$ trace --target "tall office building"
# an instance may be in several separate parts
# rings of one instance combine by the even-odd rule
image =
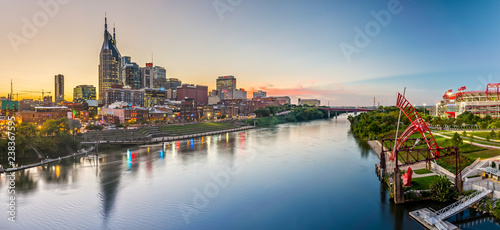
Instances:
[[[75,86],[73,93],[73,102],[84,102],[88,100],[96,100],[96,89],[94,86],[90,85],[80,85],[76,87]]]
[[[115,30],[113,27],[113,36],[108,32],[107,27],[107,18],[105,18],[105,24],[104,39],[102,47],[100,53],[99,76],[99,100],[102,104],[104,98],[103,91],[105,89],[111,88],[113,85],[122,84],[122,80],[121,75],[122,74],[121,67],[121,56],[117,48],[116,43],[116,39]]]
[[[142,88],[152,88],[153,86],[154,71],[153,67],[153,63],[146,63],[146,67],[140,67],[142,83]]]
[[[143,84],[143,88],[166,88],[167,81],[166,78],[166,69],[160,66],[153,66],[153,63],[146,63],[146,67],[142,67],[140,68],[141,72],[141,76]]]
[[[220,92],[221,90],[230,91],[236,90],[236,78],[233,76],[220,76],[216,81],[216,90]]]
[[[139,89],[143,88],[142,83],[141,74],[141,70],[138,65],[134,62],[131,61],[131,57],[127,56],[123,56],[121,61],[122,67],[122,85],[127,86],[129,86],[134,89]]]
[[[166,88],[166,69],[160,66],[155,66],[154,68],[153,87],[151,88]]]
[[[56,75],[55,76],[55,100],[56,104],[58,102],[64,101],[64,76],[60,74]]]

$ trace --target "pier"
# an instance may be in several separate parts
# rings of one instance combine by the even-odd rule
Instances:
[[[444,220],[464,210],[487,196],[494,191],[486,189],[481,192],[476,192],[470,195],[465,197],[458,201],[438,211],[435,211],[429,208],[420,209],[409,213],[410,216],[428,229],[448,230],[457,229],[459,228]]]

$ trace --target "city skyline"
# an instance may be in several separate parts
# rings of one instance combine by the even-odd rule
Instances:
[[[500,4],[491,0],[483,3],[442,1],[438,3],[403,1],[368,2],[320,1],[313,3],[304,1],[267,3],[262,1],[240,1],[233,5],[221,0],[218,5],[208,1],[173,2],[148,1],[149,5],[132,1],[83,2],[71,1],[24,1],[0,3],[4,9],[11,9],[2,16],[10,24],[2,26],[3,41],[1,46],[4,53],[0,61],[4,64],[0,71],[0,80],[7,83],[0,86],[0,96],[6,96],[10,91],[9,79],[13,79],[15,93],[22,90],[37,91],[53,89],[53,76],[59,74],[65,75],[65,92],[72,92],[77,85],[98,85],[99,48],[101,44],[104,15],[108,15],[108,27],[116,27],[117,45],[122,56],[129,56],[142,67],[151,60],[154,53],[154,64],[166,68],[167,78],[180,78],[184,83],[207,85],[210,90],[215,89],[215,80],[218,76],[233,75],[238,79],[238,87],[247,89],[250,96],[253,91],[264,90],[271,96],[291,96],[294,103],[300,98],[316,98],[321,100],[323,105],[372,105],[374,96],[383,105],[394,105],[396,92],[408,87],[407,96],[417,104],[436,104],[446,90],[466,86],[471,90],[483,90],[488,82],[500,82],[498,66],[500,49],[495,39],[500,33],[500,29],[486,25],[500,17],[495,13]],[[30,33],[22,33],[28,23],[36,29]],[[221,11],[221,6],[229,6],[231,10]]]

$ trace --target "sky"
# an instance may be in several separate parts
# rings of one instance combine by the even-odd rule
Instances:
[[[215,89],[215,80],[218,76],[233,75],[237,78],[237,87],[249,91],[264,90],[271,96],[290,96],[295,104],[298,98],[319,98],[322,105],[340,106],[344,105],[361,106],[373,105],[374,100],[382,105],[394,105],[397,93],[407,87],[406,96],[415,105],[439,103],[445,91],[466,86],[468,90],[485,90],[488,82],[500,82],[500,25],[500,1],[420,1],[319,0],[314,1],[298,0],[142,0],[2,0],[0,4],[2,23],[0,27],[0,96],[7,96],[12,78],[15,93],[19,93],[19,98],[40,97],[41,93],[27,93],[22,91],[49,91],[54,95],[54,74],[65,75],[65,98],[72,98],[73,87],[83,84],[98,86],[98,71],[99,55],[104,33],[104,15],[107,14],[109,30],[115,25],[117,45],[122,56],[129,56],[141,66],[153,60],[154,64],[166,68],[167,76],[181,79],[183,83],[206,85],[211,89]]]

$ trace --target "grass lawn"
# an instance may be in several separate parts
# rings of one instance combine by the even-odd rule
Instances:
[[[488,149],[486,150],[478,151],[465,154],[471,158],[475,159],[479,158],[478,157],[482,159],[485,159],[493,157],[500,155],[500,150],[498,149]]]
[[[418,170],[414,170],[414,173],[421,175],[419,174],[426,174],[431,173],[433,172],[427,169],[416,169]]]
[[[172,125],[162,126],[160,127],[160,131],[164,132],[168,135],[185,135],[206,132],[215,131],[236,128],[235,126],[229,123],[221,122],[207,122],[203,123],[199,123],[180,125]]]
[[[412,184],[411,189],[418,190],[426,190],[430,189],[430,186],[433,181],[439,176],[435,175],[432,175],[434,176],[425,177],[413,178],[411,182]]]

